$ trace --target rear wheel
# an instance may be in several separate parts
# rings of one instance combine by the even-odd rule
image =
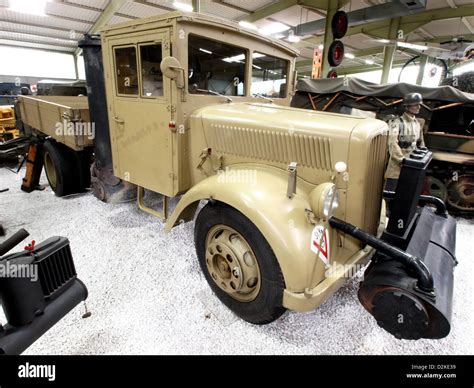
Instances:
[[[221,204],[208,204],[201,211],[196,219],[195,234],[195,244],[200,266],[211,288],[222,302],[237,315],[246,321],[256,324],[264,324],[272,322],[281,316],[286,311],[282,304],[285,285],[279,264],[269,244],[255,225],[241,213],[227,205]]]
[[[51,140],[47,140],[44,144],[44,165],[47,178],[50,185],[55,194],[60,197],[81,191],[80,188],[80,184],[79,171],[74,152],[63,145]]]

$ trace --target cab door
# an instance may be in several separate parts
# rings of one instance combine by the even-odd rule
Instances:
[[[109,44],[114,89],[113,102],[109,106],[109,119],[112,132],[112,145],[115,175],[140,186],[168,196],[174,196],[173,183],[173,133],[168,128],[173,114],[171,92],[171,80],[163,76],[160,69],[161,59],[170,55],[169,33],[167,29],[162,32],[111,40]]]

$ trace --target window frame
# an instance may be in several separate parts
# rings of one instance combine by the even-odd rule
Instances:
[[[244,67],[244,91],[243,95],[226,95],[226,97],[235,98],[244,98],[249,96],[250,90],[249,84],[251,84],[251,77],[249,73],[249,64],[250,54],[251,50],[245,47],[240,46],[236,45],[214,38],[212,38],[195,33],[187,33],[187,64],[186,73],[189,74],[189,61],[190,57],[189,52],[189,39],[194,36],[204,39],[240,49],[244,51],[245,58]],[[186,92],[189,96],[212,97],[220,97],[212,94],[190,93],[189,88],[189,78],[190,77],[186,76],[187,82]]]
[[[253,57],[254,53],[262,54],[266,56],[270,57],[286,62],[286,81],[285,86],[286,84],[285,96],[283,97],[274,97],[266,96],[267,98],[283,100],[288,98],[289,94],[289,80],[291,68],[291,61],[287,59],[276,56],[272,54],[264,53],[266,52],[256,50],[252,50],[252,57],[251,70],[253,73]],[[254,75],[250,74],[250,87],[252,87],[253,83],[253,76]]]
[[[138,52],[136,44],[127,44],[125,45],[121,45],[113,46],[113,50],[114,56],[113,54],[114,66],[114,73],[116,94],[118,97],[135,98],[139,98],[140,94],[141,82],[140,83],[141,74],[139,74],[139,59],[137,53]],[[126,48],[131,48],[135,49],[136,58],[137,72],[138,92],[135,94],[123,94],[119,92],[118,76],[117,69],[117,60],[116,51],[119,49],[123,49]]]
[[[159,96],[158,95],[154,96],[149,96],[143,95],[143,85],[142,62],[142,57],[140,48],[144,46],[160,45],[161,49],[161,57],[163,61],[164,54],[163,49],[164,49],[162,41],[151,41],[147,42],[143,42],[137,43],[138,60],[139,78],[139,98],[148,99],[166,99],[165,82],[165,78],[163,74],[163,95]]]

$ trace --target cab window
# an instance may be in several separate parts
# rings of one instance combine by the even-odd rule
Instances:
[[[141,95],[144,97],[152,97],[163,96],[163,75],[160,69],[160,65],[162,60],[162,48],[161,44],[150,44],[139,46],[140,52],[142,83],[142,90]]]
[[[286,98],[287,92],[287,76],[289,65],[289,61],[261,53],[255,52],[253,53],[252,72],[252,83],[251,90],[252,94],[258,94],[272,98]]]
[[[200,36],[190,35],[188,43],[188,91],[192,94],[208,94],[207,90],[230,96],[245,96],[245,73],[247,57],[247,51],[242,48],[224,43],[208,39]]]
[[[115,60],[117,88],[117,93],[120,95],[138,96],[138,83],[137,60],[136,50],[135,47],[124,47],[122,48],[115,48]]]

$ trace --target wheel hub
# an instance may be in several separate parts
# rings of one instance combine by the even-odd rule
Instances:
[[[464,175],[455,180],[451,180],[448,185],[448,203],[453,207],[461,210],[468,211],[473,210],[474,206],[474,176]]]
[[[206,266],[214,282],[224,291],[235,299],[242,301],[249,302],[255,299],[260,289],[260,272],[257,261],[253,252],[249,245],[242,235],[233,229],[225,225],[215,225],[209,232],[206,241]]]

